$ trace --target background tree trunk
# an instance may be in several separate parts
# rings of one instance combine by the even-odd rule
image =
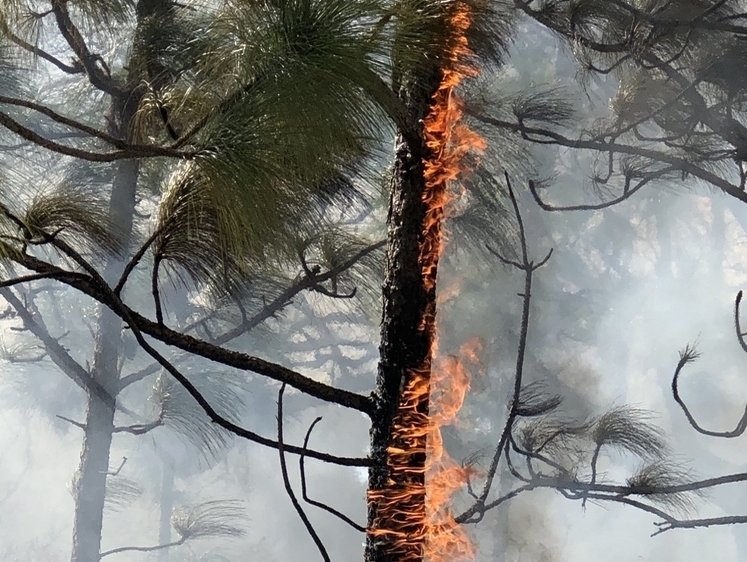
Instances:
[[[71,562],[99,562],[107,476],[114,424],[115,408],[113,402],[106,401],[90,389],[87,393],[87,414],[81,458],[75,479],[75,508]],[[121,321],[111,310],[103,307],[99,314],[92,367],[92,375],[107,391],[110,396],[117,397],[120,374],[118,366],[121,344]],[[110,213],[117,226],[129,241],[131,231],[139,166],[136,161],[126,161],[118,166],[112,190]],[[107,268],[106,276],[109,282],[119,273],[118,263],[110,263]]]

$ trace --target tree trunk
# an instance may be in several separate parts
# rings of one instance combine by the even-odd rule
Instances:
[[[171,529],[171,519],[174,502],[174,461],[163,454],[161,458],[162,473],[159,502],[160,506],[159,525],[159,533],[158,544],[168,544],[172,542]],[[169,548],[164,548],[158,551],[158,562],[169,562]]]
[[[114,406],[106,403],[89,390],[88,395],[85,434],[81,458],[74,485],[76,499],[71,562],[99,562],[104,505],[106,494],[106,478],[113,433]],[[173,7],[169,0],[138,0],[136,8],[136,22],[132,53],[128,62],[127,91],[123,97],[112,99],[109,132],[114,137],[131,141],[133,120],[143,94],[143,81],[153,84],[153,77],[147,75],[151,69],[141,67],[137,62],[143,49],[148,50],[147,40],[141,36],[141,30],[156,13]],[[93,375],[116,399],[120,375],[121,336],[122,322],[111,310],[102,306],[99,314],[92,370]],[[128,249],[131,239],[140,164],[135,159],[118,163],[112,187],[109,214],[114,226],[123,238],[123,249]],[[107,264],[103,277],[113,286],[121,273],[123,263],[115,260]]]
[[[400,96],[407,105],[414,130],[403,136],[420,140],[419,147],[406,143],[401,135],[397,140],[389,206],[386,275],[383,287],[383,309],[379,365],[377,379],[377,410],[370,433],[373,464],[369,471],[368,533],[365,556],[365,562],[408,562],[422,559],[424,542],[426,431],[428,411],[428,388],[414,404],[406,404],[408,387],[417,377],[429,384],[433,332],[424,324],[424,318],[435,318],[435,283],[430,287],[422,272],[421,251],[426,214],[424,164],[428,154],[423,137],[422,123],[441,78],[438,66],[424,67],[419,74],[401,89]],[[406,438],[398,428],[408,426],[410,436]],[[429,272],[434,279],[436,271]]]
[[[76,474],[74,487],[75,507],[71,562],[99,562],[100,550],[107,475],[114,426],[113,422],[115,409],[112,401],[106,401],[90,389],[87,393],[87,411],[83,445],[79,467]],[[118,392],[119,374],[118,364],[121,344],[121,320],[106,307],[100,307],[92,368],[92,375],[107,391],[109,395],[116,398]],[[125,161],[118,166],[112,188],[110,213],[117,226],[128,241],[131,233],[139,164],[135,161]],[[118,263],[110,263],[105,274],[109,282],[116,278],[120,268]]]

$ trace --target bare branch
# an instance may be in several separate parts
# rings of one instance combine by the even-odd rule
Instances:
[[[4,96],[0,96],[0,104],[6,104],[30,109],[48,117],[56,122],[78,130],[90,136],[104,141],[120,149],[124,150],[128,149],[130,145],[123,141],[95,128],[60,114],[41,104],[21,99]]]
[[[128,460],[126,456],[125,455],[122,459],[121,463],[118,468],[114,471],[108,472],[106,472],[107,476],[118,476],[123,468],[127,461]]]
[[[71,424],[72,425],[81,429],[85,431],[86,429],[86,424],[77,421],[63,416],[58,414],[56,417]]]
[[[299,457],[299,467],[303,499],[309,504],[324,510],[338,518],[358,531],[365,532],[366,528],[356,523],[348,517],[325,503],[310,499],[307,494],[307,489],[305,467],[305,455],[302,453]],[[318,416],[312,423],[307,431],[302,448],[306,451],[310,436],[316,424],[323,419]]]
[[[128,426],[121,426],[113,428],[113,433],[129,433],[135,435],[142,435],[147,433],[155,429],[164,425],[163,420],[158,419],[150,423],[144,424],[135,424]]]
[[[151,552],[169,548],[182,545],[187,541],[187,537],[182,537],[178,540],[170,543],[146,547],[129,546],[125,546],[105,551],[100,554],[100,558],[119,553],[136,551],[137,552]]]
[[[4,33],[9,40],[25,50],[42,59],[52,64],[62,71],[68,74],[80,74],[84,72],[83,67],[77,64],[71,65],[66,64],[47,52],[25,41],[8,30]]]
[[[524,290],[521,296],[523,301],[520,333],[514,377],[514,385],[509,407],[508,417],[504,426],[484,482],[482,490],[474,504],[463,513],[456,518],[460,520],[468,520],[483,510],[497,472],[502,453],[506,447],[515,421],[519,413],[521,391],[523,380],[523,373],[530,319],[530,310],[533,273],[536,268],[534,263],[530,261],[524,225],[520,210],[508,174],[505,173],[507,187],[519,228],[522,257],[522,262],[519,268],[524,271]],[[551,255],[548,255],[537,267],[544,265]]]
[[[164,324],[163,313],[159,290],[159,275],[160,265],[163,259],[161,255],[157,255],[154,260],[151,279],[151,290],[154,303],[156,320],[158,324]]]
[[[64,155],[91,162],[110,162],[138,158],[161,157],[168,157],[186,160],[192,158],[197,154],[193,151],[189,152],[183,152],[168,148],[150,145],[140,145],[128,144],[127,148],[109,152],[93,152],[76,148],[53,141],[39,134],[15,120],[5,113],[0,112],[0,125],[24,139],[48,150]]]
[[[130,314],[124,314],[123,318],[130,327],[140,346],[186,389],[212,421],[230,432],[238,436],[265,446],[277,449],[280,445],[279,442],[268,439],[235,424],[218,413],[190,381],[146,341]],[[369,459],[337,457],[333,455],[309,451],[301,447],[285,446],[287,451],[297,454],[304,454],[334,464],[338,464],[346,466],[367,466],[371,463]]]
[[[720,189],[725,193],[747,204],[747,194],[739,186],[735,185],[715,174],[697,166],[688,160],[663,152],[642,147],[626,145],[611,141],[576,139],[569,138],[552,130],[535,127],[529,127],[522,123],[513,123],[471,112],[470,115],[481,122],[502,128],[511,130],[522,135],[525,139],[538,144],[546,144],[563,146],[579,149],[585,149],[607,153],[612,150],[617,153],[638,156],[656,162],[668,163],[673,170],[680,170],[709,183]],[[556,210],[551,207],[547,208],[541,204],[547,210]]]
[[[28,330],[34,334],[43,344],[53,362],[74,382],[85,391],[92,393],[105,402],[112,406],[116,405],[115,397],[104,388],[88,371],[75,361],[65,348],[54,338],[50,335],[43,323],[41,318],[37,318],[29,311],[21,300],[8,288],[0,288],[0,295],[14,308]]]
[[[124,97],[129,93],[112,79],[102,58],[98,55],[91,53],[82,35],[72,21],[69,14],[66,0],[51,0],[53,13],[55,17],[59,31],[78,58],[92,85],[98,89],[115,97]],[[99,63],[104,67],[104,72],[99,67]]]
[[[283,441],[283,396],[286,386],[283,382],[278,394],[277,409],[277,427],[278,449],[281,471],[285,489],[290,499],[292,504],[318,549],[324,562],[332,562],[325,547],[296,497],[294,493],[289,479],[285,457]]]
[[[663,522],[654,523],[659,529],[650,536],[656,536],[670,530],[677,529],[688,529],[730,525],[741,524],[747,523],[747,515],[740,516],[728,516],[709,518],[682,520],[671,519]]]

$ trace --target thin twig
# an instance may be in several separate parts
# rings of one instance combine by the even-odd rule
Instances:
[[[56,417],[71,424],[72,425],[81,429],[85,431],[86,427],[86,424],[77,421],[58,414],[57,413]]]
[[[524,224],[515,194],[510,181],[510,177],[505,173],[508,191],[519,228],[522,262],[519,267],[525,274],[524,290],[521,296],[523,301],[520,333],[514,378],[514,386],[509,408],[509,413],[497,445],[480,494],[477,501],[457,518],[466,520],[483,510],[494,481],[503,451],[508,445],[508,440],[519,411],[520,399],[523,377],[523,371],[529,330],[532,278],[534,270],[548,261],[550,254],[537,265],[530,261],[525,229]]]
[[[161,228],[157,228],[148,238],[128,262],[124,268],[122,273],[114,289],[115,294],[119,295],[132,272],[139,263],[149,248],[163,232],[166,225],[163,225]]]
[[[301,481],[302,495],[303,499],[309,504],[324,510],[340,519],[358,531],[365,532],[366,528],[356,523],[351,519],[337,510],[322,502],[310,499],[307,494],[307,489],[305,467],[305,455],[302,453],[299,457],[299,468]],[[303,450],[307,448],[310,436],[316,424],[323,419],[321,416],[314,420],[307,431],[303,444]]]
[[[324,562],[332,562],[324,545],[294,494],[289,478],[287,468],[283,443],[283,396],[286,386],[283,382],[278,394],[277,411],[277,429],[278,449],[281,471],[285,489],[295,509],[318,549]]]
[[[151,552],[182,545],[186,542],[187,538],[188,537],[184,536],[178,540],[170,543],[146,547],[128,546],[120,547],[102,552],[99,556],[102,558],[114,554],[131,551],[142,552]]]
[[[159,325],[164,323],[160,294],[159,291],[159,273],[162,256],[160,255],[155,256],[152,270],[151,287],[152,295],[154,303],[156,320]]]

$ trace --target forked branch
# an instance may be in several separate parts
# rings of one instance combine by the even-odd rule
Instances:
[[[278,449],[281,471],[285,489],[289,497],[294,508],[298,514],[320,553],[322,558],[326,562],[332,562],[324,545],[296,497],[289,479],[285,457],[283,441],[283,397],[286,386],[283,382],[278,394],[277,409],[277,429]]]

